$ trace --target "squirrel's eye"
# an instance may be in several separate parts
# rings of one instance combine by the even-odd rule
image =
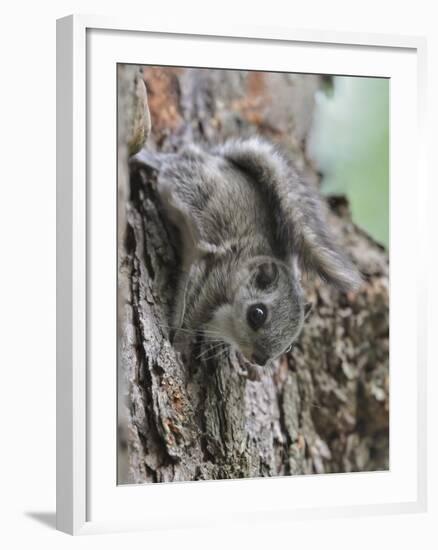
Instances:
[[[256,304],[249,307],[247,313],[247,319],[248,323],[253,330],[257,330],[259,328],[265,323],[267,316],[267,307],[263,304]]]

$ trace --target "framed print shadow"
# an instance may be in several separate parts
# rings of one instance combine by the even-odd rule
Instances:
[[[420,39],[271,30],[235,34],[160,28],[100,18],[72,16],[58,21],[57,292],[57,528],[73,534],[112,530],[145,529],[235,521],[424,510],[426,496],[424,319],[418,313],[425,304],[421,236],[426,222],[417,216],[424,197],[422,127],[424,112],[423,72],[424,42]],[[404,289],[415,280],[419,286],[407,296]]]

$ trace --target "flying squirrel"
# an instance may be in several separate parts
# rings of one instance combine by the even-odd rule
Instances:
[[[242,354],[251,364],[263,365],[288,351],[301,332],[306,314],[306,306],[301,281],[301,271],[314,273],[327,283],[343,291],[356,290],[362,282],[358,270],[341,250],[328,228],[322,200],[315,189],[301,180],[292,162],[271,143],[258,137],[246,139],[233,139],[207,150],[197,145],[186,146],[179,153],[159,155],[157,187],[166,217],[178,228],[182,242],[182,271],[176,292],[172,326],[183,335],[201,334],[205,340],[214,343],[221,341]],[[149,156],[144,150],[137,156],[140,161]]]

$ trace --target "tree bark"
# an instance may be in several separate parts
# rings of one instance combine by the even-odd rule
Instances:
[[[307,281],[306,292],[314,307],[295,348],[268,368],[246,370],[233,353],[226,359],[196,360],[194,355],[183,362],[171,345],[167,328],[179,262],[173,227],[167,227],[156,192],[156,171],[134,160],[128,169],[128,157],[143,141],[132,137],[132,105],[139,104],[139,87],[131,85],[140,68],[122,68],[119,77],[119,290],[119,483],[134,483],[269,476],[387,469],[389,449],[388,314],[388,258],[385,250],[352,223],[345,197],[330,198],[330,224],[365,276],[365,283],[358,293],[345,295],[312,280]],[[306,155],[306,140],[311,124],[315,93],[323,84],[320,76],[213,70],[147,67],[141,72],[147,87],[152,128],[147,147],[170,152],[192,141],[211,145],[229,137],[260,134],[283,144],[310,185],[319,185],[318,173]]]

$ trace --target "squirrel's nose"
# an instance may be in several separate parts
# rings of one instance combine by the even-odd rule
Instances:
[[[258,352],[256,352],[252,354],[251,358],[251,362],[252,362],[260,366],[264,366],[267,362],[269,358],[269,357],[266,356]]]

